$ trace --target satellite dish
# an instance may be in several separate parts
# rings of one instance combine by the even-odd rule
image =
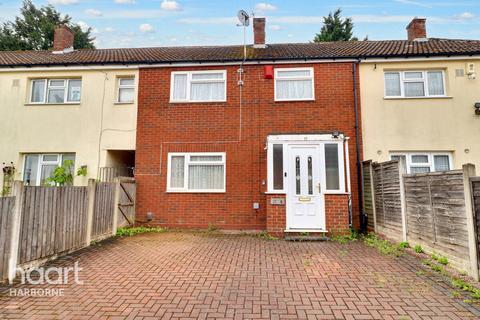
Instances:
[[[241,25],[245,26],[249,26],[249,23],[250,17],[246,11],[242,10],[240,10],[237,15],[238,18],[241,24]]]

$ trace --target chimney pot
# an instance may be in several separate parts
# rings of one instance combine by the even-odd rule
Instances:
[[[408,39],[410,41],[423,40],[427,39],[426,26],[426,20],[425,18],[421,18],[415,17],[408,25],[406,28],[407,29]]]
[[[74,34],[73,32],[68,26],[64,25],[60,25],[55,27],[54,34],[54,38],[53,51],[58,53],[62,53],[70,51],[73,51],[74,39]]]
[[[257,48],[264,48],[266,47],[265,40],[266,36],[265,33],[265,29],[266,19],[264,18],[255,18],[253,19],[254,43],[254,47]]]

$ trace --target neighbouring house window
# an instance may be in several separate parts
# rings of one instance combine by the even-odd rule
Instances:
[[[30,103],[43,104],[56,104],[79,103],[81,99],[82,79],[35,79],[31,81],[31,86]]]
[[[222,102],[226,101],[226,70],[221,70],[219,71],[202,71],[180,72],[172,72],[171,89],[171,94],[170,98],[171,102]]]
[[[438,97],[445,96],[444,72],[440,70],[434,70],[430,71],[389,71],[384,73],[385,83],[385,97]]]
[[[314,72],[313,68],[277,68],[275,71],[275,101],[287,101],[310,100],[314,100],[314,82],[313,78]]]
[[[129,78],[118,78],[118,85],[117,102],[122,103],[130,103],[134,102],[135,96],[135,79],[131,77],[127,77]]]
[[[409,153],[394,153],[390,155],[391,160],[399,160],[401,159],[405,162],[406,166],[407,173],[423,173],[445,171],[451,170],[451,153],[437,153],[415,152]]]
[[[327,143],[325,146],[325,164],[326,172],[325,170],[326,178],[326,190],[340,190],[340,174],[339,151],[339,145],[335,143],[336,144],[331,144]]]
[[[168,167],[168,191],[191,192],[225,192],[225,153],[170,153]]]
[[[54,170],[58,167],[62,165],[68,160],[75,162],[75,154],[25,154],[25,162],[23,175],[25,184],[31,186],[36,186],[47,185],[47,179],[50,178]],[[74,164],[70,169],[72,174],[74,169]]]

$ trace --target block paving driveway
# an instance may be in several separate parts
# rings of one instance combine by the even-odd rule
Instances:
[[[347,244],[332,242],[302,242],[270,241],[250,236],[168,232],[160,234],[147,234],[126,238],[109,240],[65,257],[50,264],[57,267],[72,266],[76,260],[83,269],[79,275],[84,284],[50,285],[37,286],[17,284],[14,288],[65,288],[63,297],[12,297],[4,286],[0,293],[0,319],[225,319],[476,319],[480,317],[479,311],[452,295],[453,290],[436,279],[418,272],[423,266],[413,257],[397,258],[383,255],[359,241]]]

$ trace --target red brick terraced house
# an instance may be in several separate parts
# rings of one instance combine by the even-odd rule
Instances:
[[[177,228],[205,228],[213,226],[223,229],[248,230],[267,230],[270,234],[282,235],[286,232],[329,233],[348,230],[350,225],[358,227],[360,223],[357,163],[361,158],[360,115],[358,88],[357,60],[350,57],[342,58],[340,48],[305,44],[265,45],[265,19],[255,18],[254,23],[255,44],[246,48],[247,57],[243,58],[243,46],[169,48],[169,52],[175,59],[172,64],[142,68],[139,75],[138,122],[136,159],[137,199],[137,219],[156,225]]]

